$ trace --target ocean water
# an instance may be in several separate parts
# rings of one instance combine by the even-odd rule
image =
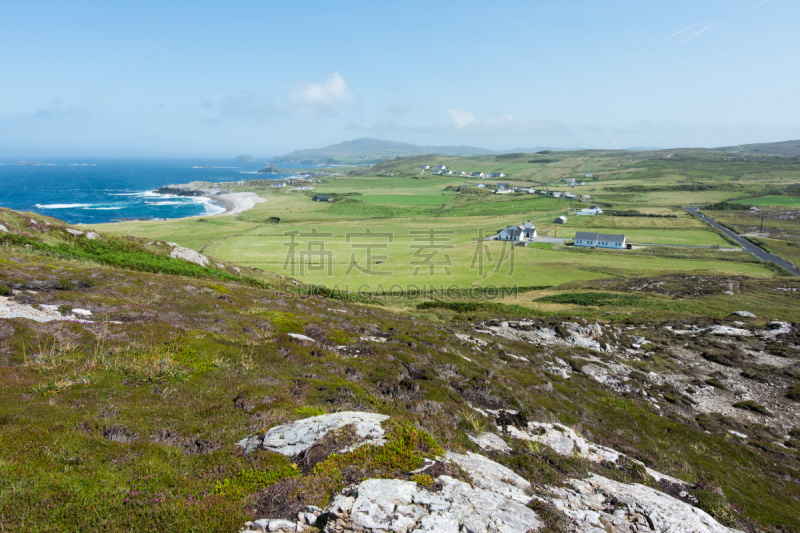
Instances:
[[[293,174],[256,173],[264,166],[264,162],[236,162],[232,159],[72,159],[68,163],[52,158],[43,165],[19,165],[17,160],[0,160],[0,206],[22,211],[30,211],[57,218],[72,224],[93,224],[110,222],[121,219],[165,219],[222,213],[225,209],[204,198],[182,197],[156,194],[153,190],[166,185],[200,181],[219,182],[258,179],[284,179]]]

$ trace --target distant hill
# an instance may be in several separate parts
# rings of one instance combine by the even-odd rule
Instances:
[[[730,151],[739,151],[743,153],[770,155],[800,156],[800,140],[792,140],[788,141],[769,143],[748,144],[736,146],[718,148],[719,150]]]
[[[499,152],[475,147],[463,146],[422,146],[406,143],[367,138],[362,138],[333,145],[319,149],[298,150],[282,156],[277,156],[272,159],[272,163],[321,164],[355,164],[376,163],[392,159],[396,157],[405,157],[430,154],[461,156],[491,155]]]

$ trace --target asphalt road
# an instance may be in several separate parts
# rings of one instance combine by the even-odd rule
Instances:
[[[741,244],[744,250],[753,254],[764,261],[772,261],[796,275],[800,276],[800,272],[794,268],[792,264],[776,255],[768,253],[726,228],[707,216],[701,216],[697,207],[685,207],[685,209],[694,215],[700,217],[705,221],[738,243]]]

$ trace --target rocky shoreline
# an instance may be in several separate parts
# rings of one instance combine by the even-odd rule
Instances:
[[[219,187],[226,184],[214,184],[207,182],[192,182],[188,184],[177,184],[169,185],[159,188],[154,191],[159,194],[168,194],[177,196],[196,197],[203,197],[220,206],[225,209],[224,215],[234,215],[239,214],[254,207],[260,203],[268,201],[252,192],[235,192],[231,190]]]

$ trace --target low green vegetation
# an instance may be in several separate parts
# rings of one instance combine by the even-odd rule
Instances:
[[[539,298],[535,301],[546,303],[569,304],[585,306],[631,305],[635,305],[642,300],[640,297],[633,295],[622,295],[607,293],[587,292],[585,293],[574,293],[558,294]]]
[[[800,207],[800,198],[787,196],[765,196],[757,198],[740,200],[733,202],[747,205],[766,206],[799,207]]]

